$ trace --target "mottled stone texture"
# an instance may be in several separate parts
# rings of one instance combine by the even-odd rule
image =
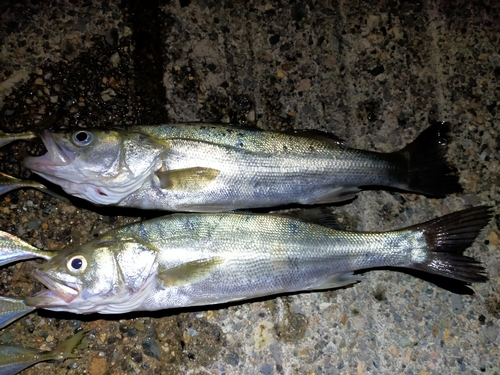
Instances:
[[[23,131],[58,113],[54,127],[71,128],[185,121],[228,122],[268,129],[320,129],[336,133],[352,147],[384,151],[396,150],[415,138],[433,120],[451,121],[453,138],[448,156],[459,171],[464,192],[441,200],[397,192],[365,191],[353,203],[333,208],[347,227],[360,230],[383,230],[405,226],[472,205],[499,205],[499,157],[500,3],[493,1],[280,1],[276,2],[191,0],[169,1],[5,1],[0,2],[0,130]],[[390,270],[366,273],[366,280],[352,287],[331,291],[295,295],[217,308],[112,317],[76,316],[46,312],[34,313],[0,332],[0,341],[49,349],[81,328],[90,331],[80,350],[81,358],[53,364],[40,364],[25,373],[110,374],[136,373],[149,374],[365,374],[494,374],[499,372],[500,262],[497,227],[494,220],[469,252],[485,263],[491,281],[474,287],[475,296],[458,296],[427,281]],[[112,227],[132,221],[144,213],[93,207],[75,199],[74,206],[26,189],[0,197],[0,227],[37,246],[54,249],[81,244]],[[41,287],[30,277],[35,261],[0,269],[0,295],[24,296]],[[19,142],[0,149],[0,171],[27,178],[30,173],[19,165],[22,157],[43,151],[41,144]]]

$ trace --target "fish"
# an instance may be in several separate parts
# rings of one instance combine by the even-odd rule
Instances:
[[[37,248],[31,245],[8,232],[0,231],[0,267],[17,261],[40,258],[48,260],[57,254],[57,251],[48,251]]]
[[[251,213],[177,213],[116,228],[79,247],[60,251],[57,255],[35,269],[33,276],[47,288],[25,298],[26,305],[49,310],[86,314],[91,313],[118,314],[136,311],[149,311],[226,303],[273,295],[338,288],[363,280],[358,272],[383,267],[417,270],[451,279],[466,284],[487,281],[486,270],[478,261],[463,254],[492,217],[492,209],[486,205],[460,211],[423,223],[397,230],[384,232],[360,232],[340,230],[287,216]]]
[[[30,180],[22,179],[17,178],[4,173],[0,171],[0,196],[14,190],[22,188],[31,188],[35,189],[52,196],[62,201],[69,203],[69,199],[54,192],[46,186],[38,182]]]
[[[45,185],[42,184],[35,181],[19,179],[4,173],[0,171],[0,195],[5,194],[13,190],[26,187],[29,188],[33,188],[37,189],[42,190],[46,189]]]
[[[76,334],[56,347],[53,351],[44,351],[39,349],[18,347],[19,346],[0,345],[0,375],[11,375],[16,374],[37,363],[44,361],[51,361],[53,360],[62,361],[69,358],[79,358],[79,356],[72,353],[73,351],[83,338],[85,333],[84,331],[81,331]]]
[[[446,159],[447,146],[450,141],[450,123],[436,122],[419,135],[416,140],[400,150],[392,153],[382,153],[348,148],[328,133],[296,131],[292,133],[260,130],[228,125],[200,124],[193,123],[151,126],[136,126],[126,129],[82,129],[64,133],[42,132],[41,137],[48,153],[38,157],[27,157],[22,164],[45,179],[60,186],[69,194],[89,201],[96,205],[109,205],[154,210],[193,212],[215,212],[292,205],[310,205],[330,203],[353,199],[363,187],[386,187],[438,197],[462,191],[457,175]]]
[[[20,298],[8,297],[4,296],[0,296],[0,330],[16,320],[34,311],[37,308],[30,306],[26,306],[24,299]]]
[[[2,147],[14,141],[21,140],[30,140],[34,139],[38,137],[38,135],[33,132],[27,131],[29,132],[15,133],[6,133],[0,130],[0,147]]]

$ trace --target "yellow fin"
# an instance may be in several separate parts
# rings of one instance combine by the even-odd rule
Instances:
[[[155,172],[159,179],[162,189],[177,190],[199,190],[203,188],[215,179],[220,173],[220,171],[215,169],[200,167],[163,171],[159,170]]]
[[[158,278],[163,282],[165,286],[177,286],[200,281],[209,276],[215,267],[222,263],[223,259],[219,257],[213,257],[215,258],[202,259],[188,262],[176,267],[168,269],[164,269],[158,272]]]

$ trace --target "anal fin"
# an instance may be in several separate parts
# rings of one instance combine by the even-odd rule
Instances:
[[[339,288],[360,282],[364,278],[360,275],[356,275],[352,272],[342,273],[336,274],[330,277],[320,284],[309,287],[308,290],[322,290]]]

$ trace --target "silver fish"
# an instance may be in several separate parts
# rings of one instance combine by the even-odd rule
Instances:
[[[53,351],[44,351],[37,349],[5,345],[0,345],[0,375],[11,375],[16,374],[25,369],[39,362],[55,360],[61,361],[70,358],[78,358],[79,356],[72,354],[73,351],[83,338],[84,332],[81,331],[55,348]]]
[[[39,249],[6,232],[0,231],[0,267],[17,261],[37,258],[41,258],[46,260],[50,259],[58,253],[54,251],[47,251]]]
[[[110,314],[216,304],[276,294],[336,288],[357,282],[361,278],[353,272],[379,267],[393,267],[419,270],[457,280],[464,283],[487,281],[484,268],[474,259],[463,255],[464,250],[472,244],[482,228],[487,224],[492,215],[489,207],[478,207],[450,214],[427,222],[395,231],[367,233],[343,231],[283,216],[245,213],[176,214],[117,228],[74,250],[64,250],[34,271],[34,276],[48,288],[26,299],[26,305],[57,311]]]
[[[22,188],[31,188],[36,189],[42,192],[52,196],[60,200],[66,202],[70,202],[67,198],[60,195],[52,191],[44,185],[38,182],[30,180],[19,179],[1,172],[0,173],[0,196],[14,190]]]
[[[208,212],[299,204],[305,205],[336,202],[353,198],[364,186],[383,186],[435,196],[441,196],[461,190],[457,177],[446,161],[446,152],[449,139],[449,123],[434,123],[413,142],[398,152],[382,153],[352,149],[341,146],[327,134],[310,136],[300,132],[293,134],[279,132],[245,129],[233,126],[189,124],[132,127],[127,130],[78,130],[71,133],[59,133],[44,132],[41,136],[48,151],[44,156],[26,158],[23,165],[48,180],[59,185],[68,193],[99,205],[112,205],[159,210]]]
[[[36,134],[32,132],[14,133],[5,133],[2,131],[0,131],[0,147],[2,147],[14,141],[19,140],[31,140],[37,138]]]
[[[26,306],[24,299],[10,297],[0,296],[0,329],[1,329],[23,316],[28,314],[34,311],[36,307]]]

